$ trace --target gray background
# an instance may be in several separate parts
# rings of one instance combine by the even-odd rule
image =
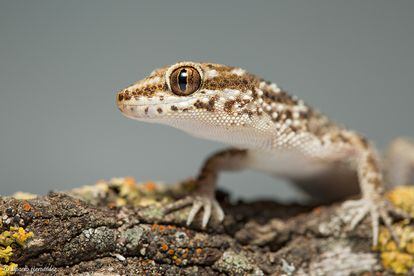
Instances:
[[[398,135],[414,136],[413,108],[414,100],[414,1],[201,1],[41,1],[0,1],[0,194],[9,194],[19,190],[44,194],[50,189],[61,190],[92,183],[99,179],[131,175],[140,180],[162,180],[173,182],[195,174],[206,155],[224,146],[213,142],[198,140],[176,130],[163,126],[140,123],[123,117],[115,106],[115,92],[143,77],[157,67],[180,60],[209,61],[239,66],[273,81],[317,107],[335,119],[365,134],[376,141],[379,146],[385,147],[389,140]],[[246,172],[239,174],[227,174],[220,180],[220,186],[246,197],[264,196],[291,199],[295,193],[287,184],[256,173]]]

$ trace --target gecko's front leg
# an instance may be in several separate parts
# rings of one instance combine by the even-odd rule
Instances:
[[[169,213],[186,207],[192,205],[187,221],[187,225],[191,224],[195,217],[201,210],[203,211],[202,222],[202,227],[205,228],[209,221],[211,216],[215,217],[218,221],[223,221],[224,217],[224,212],[215,198],[215,193],[218,174],[222,171],[227,171],[240,170],[246,168],[247,150],[230,149],[219,151],[208,158],[202,167],[196,181],[197,188],[192,193],[192,194],[169,205],[165,208],[165,212]]]
[[[351,220],[349,223],[351,230],[368,214],[371,216],[373,245],[376,246],[378,241],[379,225],[379,219],[381,218],[389,230],[394,239],[397,240],[396,236],[392,228],[390,216],[388,214],[388,208],[386,203],[382,196],[383,190],[383,182],[384,182],[378,156],[374,148],[362,137],[353,132],[346,131],[343,134],[353,146],[356,150],[352,161],[354,161],[357,171],[362,198],[358,200],[353,200],[347,201],[342,205],[346,211],[351,214]]]

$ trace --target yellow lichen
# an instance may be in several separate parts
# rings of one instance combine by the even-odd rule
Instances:
[[[32,232],[26,232],[22,227],[16,228],[18,227],[11,227],[10,230],[14,232],[12,235],[12,236],[17,244],[18,243],[21,247],[22,246],[25,244],[26,240],[34,236]]]
[[[178,183],[175,185],[164,185],[160,183],[152,181],[142,182],[137,182],[133,177],[125,177],[123,178],[113,178],[108,181],[104,180],[100,180],[96,185],[91,185],[71,190],[67,193],[72,196],[79,198],[93,205],[98,205],[105,202],[108,207],[113,208],[127,206],[142,207],[155,206],[159,207],[171,202],[176,198],[183,196],[187,194],[196,187],[195,182],[191,180]]]
[[[379,240],[379,244],[376,249],[381,252],[381,261],[384,267],[398,274],[405,274],[412,271],[414,268],[414,226],[409,224],[408,220],[393,224],[393,229],[399,240],[399,245],[394,241],[388,229],[384,227],[380,229]],[[401,209],[404,212],[413,217],[414,217],[414,186],[401,186],[389,191],[386,195],[387,199],[397,208]]]
[[[35,194],[23,192],[17,192],[15,193],[10,197],[12,197],[19,200],[27,200],[34,199],[38,196]]]
[[[398,245],[396,243],[392,238],[390,233],[388,229],[384,227],[381,228],[379,238],[379,244],[377,249],[381,252],[381,260],[384,268],[391,270],[395,273],[400,274],[406,274],[413,268],[414,264],[414,227],[409,225],[409,221],[402,221],[404,222],[397,223],[393,225],[393,228],[400,241]]]
[[[12,252],[13,250],[11,246],[8,246],[5,248],[0,249],[0,260],[5,261],[3,262],[8,263],[13,254]]]
[[[7,265],[0,265],[0,276],[7,276],[15,274],[15,272],[17,269],[18,265],[14,263],[11,263]]]
[[[387,198],[392,202],[394,206],[401,209],[413,217],[414,217],[414,186],[400,186],[387,193]]]
[[[406,274],[413,265],[414,263],[414,257],[408,254],[397,252],[383,252],[381,255],[381,261],[385,268],[390,269],[395,273],[400,274]]]
[[[0,276],[13,275],[17,268],[17,264],[10,262],[13,255],[13,250],[15,246],[23,246],[27,240],[33,236],[33,232],[27,232],[21,227],[10,227],[9,231],[5,231],[0,234]]]

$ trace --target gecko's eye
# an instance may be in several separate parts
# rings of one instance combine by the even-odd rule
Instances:
[[[184,66],[176,69],[171,73],[170,78],[170,84],[172,92],[176,94],[181,96],[185,96],[189,95],[193,93],[199,89],[201,85],[201,78],[200,74],[197,69],[190,66]]]

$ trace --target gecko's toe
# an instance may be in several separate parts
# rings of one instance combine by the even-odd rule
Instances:
[[[219,203],[215,200],[211,203],[213,203],[213,208],[216,214],[218,221],[221,222],[223,221],[225,216],[224,212]]]
[[[202,212],[202,216],[201,225],[204,230],[206,228],[211,217],[214,217],[217,221],[222,222],[224,219],[224,213],[218,202],[213,198],[206,196],[190,196],[179,200],[165,207],[164,212],[166,214],[171,213],[192,205],[186,222],[187,226],[191,225],[198,213]]]
[[[191,225],[195,217],[199,211],[203,206],[203,203],[200,201],[194,201],[193,205],[188,216],[187,221],[187,226]]]
[[[398,238],[394,231],[392,227],[392,220],[389,215],[389,211],[386,207],[386,202],[381,199],[375,200],[367,198],[362,198],[358,200],[346,201],[342,206],[342,210],[345,211],[345,215],[341,217],[345,223],[349,225],[349,230],[351,231],[369,214],[371,218],[373,246],[376,246],[378,242],[379,230],[379,221],[381,218],[385,225],[390,232],[394,240],[398,243]]]

